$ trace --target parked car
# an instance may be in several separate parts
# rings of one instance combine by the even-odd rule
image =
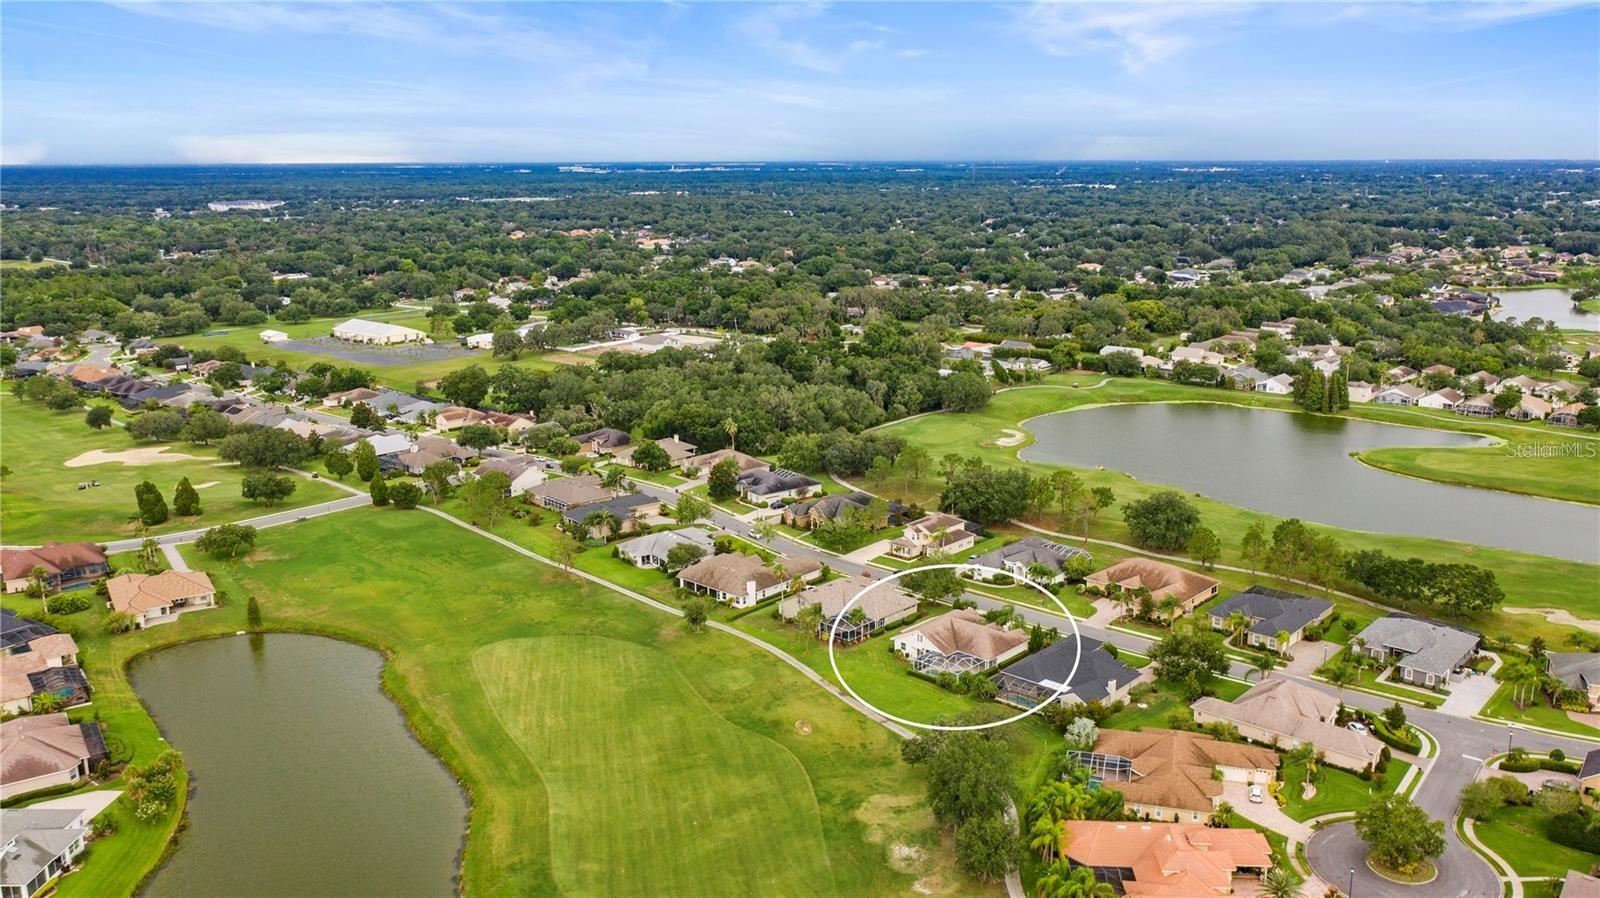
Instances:
[[[1264,791],[1262,786],[1258,784],[1254,784],[1250,786],[1248,794],[1250,803],[1262,803],[1264,800]]]
[[[1357,721],[1351,721],[1346,724],[1346,728],[1351,731],[1362,734],[1368,733],[1368,728],[1364,723]]]

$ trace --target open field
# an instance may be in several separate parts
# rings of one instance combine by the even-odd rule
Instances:
[[[810,894],[820,881],[831,894],[902,894],[919,875],[936,875],[939,895],[984,892],[931,860],[909,874],[890,868],[891,844],[932,845],[937,837],[922,803],[922,782],[900,759],[895,738],[758,649],[720,633],[689,634],[678,620],[519,556],[423,511],[356,510],[264,532],[254,556],[227,567],[190,553],[191,564],[210,570],[231,601],[221,610],[188,616],[178,624],[113,639],[100,635],[96,611],[79,615],[98,710],[118,734],[154,733],[120,671],[125,659],[143,648],[241,629],[246,592],[262,600],[268,627],[319,632],[379,647],[389,658],[383,681],[423,740],[461,779],[474,801],[462,875],[467,894],[633,892],[647,876],[654,894]],[[782,826],[784,838],[751,845],[749,825],[723,841],[707,828],[740,819],[766,833]],[[155,858],[144,857],[114,887],[99,894],[126,894]],[[650,795],[618,783],[673,785]],[[700,846],[686,845],[680,825],[689,825]],[[614,733],[639,736],[615,745]]]
[[[1502,685],[1482,708],[1481,713],[1485,716],[1507,721],[1535,726],[1572,734],[1587,738],[1600,738],[1600,729],[1572,720],[1565,711],[1550,707],[1540,697],[1530,701],[1525,709],[1518,707],[1512,699],[1512,686]]]
[[[240,327],[218,325],[210,332],[174,338],[170,341],[189,349],[215,349],[227,345],[239,349],[253,362],[272,364],[285,363],[299,370],[320,362],[342,367],[352,365],[369,369],[381,385],[404,391],[413,391],[419,381],[435,380],[455,370],[473,364],[480,365],[492,373],[506,362],[493,358],[488,351],[474,351],[471,355],[458,358],[393,365],[376,365],[347,361],[334,354],[302,351],[262,342],[258,336],[263,329],[281,330],[294,340],[329,336],[333,325],[350,317],[322,318],[296,324],[276,322]],[[391,309],[363,313],[355,317],[401,325],[428,332],[430,324],[425,315],[411,309]],[[517,364],[539,368],[552,368],[556,366],[535,352],[518,359]],[[435,336],[436,341],[453,344],[457,338],[452,334]],[[368,347],[352,344],[351,351],[383,351],[378,347]]]
[[[1168,718],[1175,712],[1181,712],[1192,720],[1189,703],[1176,687],[1160,680],[1136,687],[1125,708],[1106,719],[1101,726],[1106,729],[1139,730],[1146,728],[1169,728]],[[1252,685],[1229,679],[1216,678],[1211,681],[1211,691],[1223,701],[1234,701]],[[1145,707],[1138,707],[1141,702]]]
[[[171,507],[174,488],[186,476],[198,490],[204,513],[196,517],[172,517],[165,523],[149,529],[152,535],[216,525],[272,512],[340,498],[344,493],[321,483],[297,477],[295,493],[283,503],[272,508],[239,496],[244,469],[218,460],[213,448],[184,445],[164,447],[169,456],[191,456],[187,460],[135,465],[111,462],[67,468],[66,463],[95,450],[118,453],[150,446],[133,442],[121,428],[109,427],[97,432],[85,425],[82,410],[56,412],[8,393],[0,393],[0,455],[9,471],[0,485],[0,523],[7,545],[33,545],[53,539],[102,541],[136,537],[140,528],[129,518],[137,512],[133,488],[146,478],[158,486]],[[102,486],[79,490],[77,484],[97,480]]]
[[[1045,386],[1016,389],[997,394],[983,411],[966,414],[932,414],[887,425],[883,432],[901,436],[926,448],[936,459],[950,453],[981,456],[992,464],[1044,471],[1050,466],[1030,464],[1018,459],[1014,448],[997,448],[994,443],[1003,430],[1033,416],[1100,403],[1204,398],[1255,407],[1287,408],[1287,402],[1254,394],[1188,388],[1152,381],[1115,379],[1099,389],[1073,389],[1094,382],[1090,377],[1067,375],[1048,378]],[[1344,550],[1381,549],[1393,555],[1418,557],[1435,562],[1468,561],[1495,570],[1510,606],[1565,609],[1579,616],[1596,614],[1584,585],[1600,586],[1600,566],[1511,551],[1433,539],[1344,530],[1316,525],[1315,529],[1335,534]],[[1202,523],[1217,532],[1223,544],[1221,563],[1246,566],[1239,549],[1240,539],[1251,523],[1259,520],[1270,529],[1278,518],[1202,497],[1190,497],[1202,514]],[[1537,634],[1557,643],[1573,629],[1541,619],[1498,612],[1472,615],[1463,622],[1486,633],[1516,633],[1523,641]],[[1119,471],[1074,469],[1088,486],[1108,486],[1114,491],[1119,506],[1169,487],[1143,482]],[[1133,542],[1116,508],[1111,508],[1090,527],[1091,537],[1127,543]],[[932,476],[890,495],[903,501],[933,503],[941,485]],[[1440,419],[1437,423],[1468,431],[1482,424],[1517,435],[1521,425]],[[1034,522],[1058,530],[1072,530],[1047,513]]]
[[[1404,761],[1390,760],[1382,789],[1375,789],[1374,784],[1363,780],[1354,773],[1330,766],[1322,767],[1322,779],[1313,798],[1307,800],[1301,799],[1305,770],[1304,764],[1285,762],[1281,772],[1281,794],[1284,798],[1283,810],[1290,818],[1302,822],[1321,815],[1346,811],[1353,812],[1365,806],[1376,796],[1394,791],[1411,765]]]
[[[1507,805],[1495,811],[1488,820],[1474,822],[1474,829],[1479,841],[1511,865],[1516,875],[1562,877],[1570,870],[1587,871],[1600,860],[1600,856],[1562,845],[1552,841],[1544,835],[1549,816],[1534,807]]]

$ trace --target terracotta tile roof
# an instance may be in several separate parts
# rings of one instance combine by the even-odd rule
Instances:
[[[920,632],[942,654],[948,655],[960,652],[991,661],[1028,640],[1028,633],[1024,629],[1007,630],[992,624],[985,623],[981,614],[967,608],[950,612],[916,624],[905,632]]]
[[[48,573],[59,573],[65,570],[92,564],[104,564],[108,559],[97,544],[86,542],[65,544],[56,542],[51,542],[35,549],[10,549],[0,550],[0,569],[5,580],[24,579],[35,566],[43,567]]]
[[[1179,824],[1095,821],[1067,821],[1063,852],[1075,863],[1092,867],[1114,867],[1132,869],[1133,879],[1123,881],[1124,894],[1136,898],[1210,898],[1232,892],[1232,875],[1239,869],[1262,870],[1272,865],[1271,849],[1264,835],[1252,829],[1233,829]]]
[[[1222,766],[1252,770],[1276,770],[1278,762],[1277,754],[1270,749],[1238,743],[1224,742],[1191,732],[1148,728],[1138,732],[1102,730],[1094,748],[1095,752],[1127,758],[1133,762],[1134,778],[1129,782],[1119,782],[1114,785],[1130,803],[1206,812],[1213,810],[1215,800],[1223,791],[1222,783],[1212,778],[1212,767]]]
[[[1219,580],[1162,562],[1139,558],[1128,558],[1087,576],[1086,583],[1103,588],[1112,583],[1129,590],[1145,587],[1157,599],[1169,594],[1184,600],[1189,600],[1218,586]]]
[[[170,570],[154,575],[134,573],[123,574],[106,581],[112,608],[119,612],[136,614],[170,605],[177,600],[213,594],[215,589],[208,575],[202,572],[183,572]]]

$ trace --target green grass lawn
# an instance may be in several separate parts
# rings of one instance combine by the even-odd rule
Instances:
[[[164,452],[182,460],[133,466],[112,462],[69,468],[63,463],[92,450],[116,452],[154,445],[135,442],[119,427],[96,431],[86,426],[82,410],[57,412],[8,393],[0,393],[0,455],[9,471],[0,485],[0,520],[7,544],[38,544],[48,540],[110,540],[136,537],[140,528],[129,518],[135,513],[134,486],[147,479],[159,486],[170,507],[177,482],[187,476],[200,494],[203,514],[196,517],[173,517],[149,531],[154,534],[204,527],[343,497],[344,493],[328,485],[296,477],[296,491],[285,503],[272,507],[240,498],[240,484],[245,472],[240,466],[219,461],[213,448],[171,444]],[[103,485],[79,491],[78,483],[98,480]]]
[[[1302,822],[1318,816],[1341,812],[1353,812],[1368,804],[1374,796],[1394,791],[1412,765],[1403,761],[1391,760],[1385,775],[1385,782],[1382,790],[1374,789],[1373,784],[1348,771],[1325,765],[1322,769],[1323,778],[1314,797],[1308,801],[1301,798],[1305,771],[1304,764],[1285,762],[1280,773],[1282,780],[1280,793],[1284,798],[1283,811],[1291,818]]]
[[[463,863],[464,891],[472,893],[675,894],[903,894],[917,876],[938,873],[956,894],[990,893],[934,862],[908,874],[889,865],[891,844],[936,845],[919,777],[899,759],[898,740],[761,650],[721,633],[689,634],[680,621],[518,555],[425,512],[356,510],[264,532],[255,555],[238,565],[215,565],[190,556],[236,596],[248,590],[262,600],[269,627],[306,628],[378,645],[390,659],[383,680],[424,740],[460,777],[474,802]],[[243,622],[238,602],[132,639],[179,638],[184,628],[229,631]]]
[[[1387,679],[1387,670],[1358,669],[1356,680],[1346,688],[1374,693],[1389,697],[1405,699],[1432,708],[1436,708],[1443,703],[1449,691],[1437,692],[1429,691],[1392,682]],[[1318,675],[1326,676],[1328,671],[1339,664],[1347,656],[1343,654],[1336,654],[1315,671]]]
[[[1600,730],[1573,720],[1563,711],[1549,706],[1541,699],[1536,699],[1528,703],[1527,708],[1518,708],[1512,698],[1510,686],[1501,685],[1480,712],[1485,716],[1517,723],[1532,725],[1590,738],[1600,738]]]
[[[1149,401],[1214,401],[1251,407],[1289,409],[1288,400],[1255,394],[1193,388],[1140,379],[1114,379],[1104,387],[1088,390],[1079,388],[1094,379],[1072,375],[1048,377],[1044,384],[997,393],[983,411],[965,414],[940,413],[889,424],[882,430],[921,445],[937,459],[947,454],[979,455],[995,465],[1024,467],[1035,472],[1052,468],[1018,460],[1016,447],[996,447],[995,438],[1030,417],[1098,404]],[[1435,539],[1344,530],[1316,525],[1314,529],[1334,534],[1344,550],[1381,549],[1393,555],[1418,557],[1435,562],[1468,561],[1494,570],[1511,606],[1559,608],[1581,616],[1596,614],[1584,590],[1571,588],[1574,583],[1600,583],[1600,565]],[[1251,523],[1260,521],[1270,530],[1278,518],[1202,497],[1192,497],[1204,523],[1222,537],[1223,563],[1246,566],[1240,551],[1240,539]],[[1494,611],[1469,615],[1462,623],[1487,633],[1515,633],[1523,640],[1540,634],[1555,645],[1574,629],[1533,616]],[[1510,439],[1573,440],[1582,437],[1501,421],[1467,422],[1455,416],[1415,415],[1399,420],[1455,430],[1495,434]],[[1089,487],[1110,486],[1120,505],[1168,488],[1109,470],[1073,469]],[[1133,542],[1115,507],[1102,514],[1089,531],[1092,537],[1126,543]],[[942,486],[932,474],[903,491],[906,501],[931,502]],[[1070,530],[1049,513],[1031,521],[1054,530]],[[1388,411],[1362,408],[1353,417],[1387,421]],[[1553,470],[1547,476],[1554,489],[1566,489],[1570,480]],[[1589,479],[1600,473],[1600,462],[1590,459]],[[1105,547],[1091,547],[1098,561]]]
[[[1494,812],[1488,820],[1474,822],[1475,832],[1480,841],[1512,867],[1516,875],[1563,877],[1568,870],[1586,871],[1600,861],[1600,856],[1555,843],[1544,836],[1548,816],[1533,806],[1507,805]]]
[[[1175,712],[1182,712],[1191,720],[1190,701],[1185,699],[1176,687],[1161,681],[1135,687],[1125,708],[1111,716],[1102,724],[1102,728],[1138,731],[1147,728],[1169,728],[1169,717]],[[1225,701],[1232,701],[1249,689],[1252,685],[1215,677],[1210,685],[1214,694]],[[1141,702],[1147,707],[1137,707]]]

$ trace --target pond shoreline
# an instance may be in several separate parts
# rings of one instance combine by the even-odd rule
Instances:
[[[473,791],[452,761],[447,742],[441,736],[424,732],[419,707],[392,682],[394,651],[376,639],[362,633],[302,622],[274,622],[268,619],[259,630],[189,633],[176,640],[146,647],[122,660],[122,674],[132,696],[165,743],[181,754],[184,749],[167,738],[144,696],[134,686],[132,672],[135,663],[167,651],[235,637],[258,639],[273,635],[317,637],[372,652],[379,657],[377,689],[402,720],[408,738],[426,754],[448,777],[464,805],[461,834],[452,856],[451,890],[454,895],[464,895],[464,860],[476,805]],[[185,784],[179,793],[177,817],[159,855],[144,873],[130,894],[137,896],[145,894],[154,879],[169,863],[192,825],[189,802],[195,790],[194,776],[185,764],[183,775]]]

